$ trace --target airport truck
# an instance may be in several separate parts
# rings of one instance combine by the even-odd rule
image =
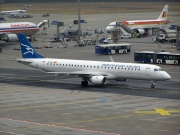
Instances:
[[[176,38],[176,32],[171,32],[169,33],[165,33],[167,34],[161,33],[158,35],[153,37],[154,39],[152,40],[157,41],[162,43],[167,42],[168,42],[168,41],[172,43],[175,43],[176,41],[177,36]]]

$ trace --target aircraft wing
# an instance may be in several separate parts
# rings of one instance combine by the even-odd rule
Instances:
[[[99,76],[108,76],[109,74],[101,72],[94,72],[90,71],[92,72],[88,71],[77,71],[73,72],[46,72],[51,74],[55,74],[59,75],[57,74],[66,75],[77,76],[86,77]]]

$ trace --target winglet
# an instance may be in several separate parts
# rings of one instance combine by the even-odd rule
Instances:
[[[45,58],[37,53],[36,52],[30,43],[27,39],[25,35],[23,34],[18,34],[19,39],[20,43],[20,45],[23,59],[24,58]]]
[[[111,63],[112,62],[114,62],[113,58],[110,56]]]
[[[167,20],[168,10],[168,5],[165,5],[160,15],[157,20]]]

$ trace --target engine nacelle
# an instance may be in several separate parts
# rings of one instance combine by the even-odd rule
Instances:
[[[102,84],[100,85],[105,84],[106,84],[107,80],[106,77],[102,76],[94,76],[89,80],[94,84]]]
[[[144,34],[145,32],[145,30],[143,29],[137,29],[137,32],[141,34]]]
[[[7,36],[6,34],[4,38],[1,39],[6,42],[11,42],[18,41],[18,38],[16,34],[8,34]]]

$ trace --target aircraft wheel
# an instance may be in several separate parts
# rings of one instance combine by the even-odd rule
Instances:
[[[178,62],[174,61],[174,64],[177,65],[177,63]]]
[[[151,85],[152,90],[155,86],[155,82],[152,81],[151,84]]]
[[[151,85],[152,90],[155,86],[154,84],[151,84]]]
[[[81,84],[84,88],[85,87],[88,85],[88,81],[82,81]]]

